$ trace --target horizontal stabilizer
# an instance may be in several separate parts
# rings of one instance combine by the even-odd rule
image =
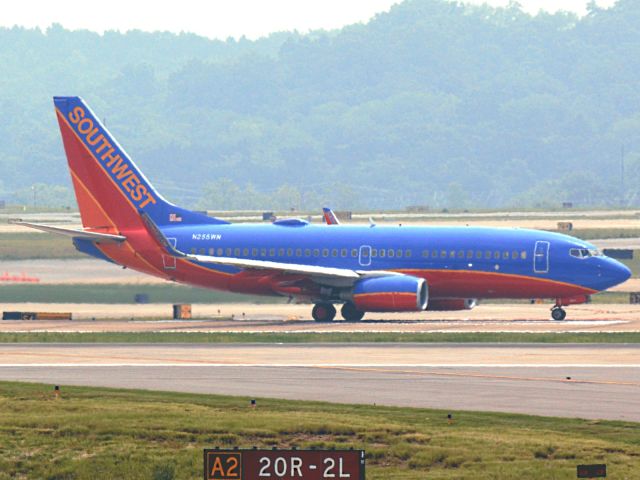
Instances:
[[[125,236],[110,234],[87,231],[81,229],[67,228],[42,224],[18,221],[11,221],[12,224],[24,226],[50,233],[58,234],[70,237],[84,239],[104,243],[120,243],[126,240]]]

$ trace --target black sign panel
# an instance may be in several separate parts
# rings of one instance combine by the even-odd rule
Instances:
[[[595,464],[593,465],[577,465],[577,478],[606,478],[606,464]]]
[[[332,479],[365,480],[365,455],[363,450],[277,450],[255,449],[233,450],[204,449],[204,480],[259,480],[263,478],[267,479],[288,480],[319,480]]]

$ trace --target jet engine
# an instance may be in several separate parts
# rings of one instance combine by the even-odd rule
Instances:
[[[426,309],[428,304],[428,285],[424,279],[406,275],[400,276],[387,276],[360,279],[354,286],[352,292],[353,302],[356,308],[361,311],[375,311],[379,312],[390,311],[421,311]]]
[[[474,308],[477,303],[477,299],[431,299],[428,304],[427,310],[432,311],[444,311],[465,310],[469,310]]]

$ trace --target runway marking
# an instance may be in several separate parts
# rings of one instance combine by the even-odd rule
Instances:
[[[605,369],[614,368],[629,368],[636,369],[640,368],[640,364],[537,364],[533,363],[511,364],[492,364],[488,363],[478,364],[415,363],[395,364],[384,363],[380,364],[357,364],[325,363],[321,364],[315,363],[219,363],[211,361],[196,362],[192,360],[185,360],[184,363],[173,363],[169,362],[155,363],[115,363],[111,362],[95,363],[0,363],[0,368],[7,367],[172,367],[200,367],[204,366],[219,367],[257,367],[264,368],[268,367],[285,368],[352,368],[357,369],[386,368],[393,372],[398,370],[390,370],[394,367],[399,368],[601,368]]]
[[[585,384],[608,385],[635,386],[640,387],[640,382],[603,381],[595,380],[582,380],[570,378],[535,377],[500,375],[496,375],[467,372],[455,373],[457,372],[433,372],[435,371],[424,372],[412,370],[401,370],[383,369],[367,368],[320,366],[319,368],[338,370],[366,372],[387,373],[398,373],[419,376],[438,376],[484,378],[489,379],[510,380],[533,381],[541,381],[561,383],[574,383]]]
[[[0,352],[0,356],[4,355],[7,356],[15,355],[20,356],[30,356],[49,357],[54,356],[66,358],[85,358],[95,360],[106,359],[138,361],[140,362],[155,361],[161,361],[170,362],[163,365],[178,364],[176,365],[188,364],[201,365],[218,364],[207,360],[201,360],[173,358],[143,357],[138,357],[130,355],[124,355],[120,356],[116,355],[88,355],[84,353],[63,353],[57,352],[52,354],[47,352],[41,353],[31,351],[27,352],[19,351],[10,351],[6,352]],[[90,362],[83,365],[101,365],[102,363],[91,364]],[[0,361],[0,366],[6,365]],[[135,362],[130,365],[140,365]],[[220,363],[222,366],[226,363]],[[124,367],[128,364],[122,364]],[[60,365],[65,365],[61,363]]]
[[[640,364],[596,365],[556,364],[552,365],[544,364],[504,364],[500,365],[480,364],[411,364],[395,365],[395,369],[389,364],[371,364],[367,365],[347,364],[257,364],[237,363],[233,364],[199,363],[185,363],[181,364],[161,363],[106,363],[94,364],[72,363],[41,363],[37,364],[0,364],[0,374],[3,368],[41,368],[64,367],[68,368],[89,367],[141,367],[145,368],[154,367],[201,367],[207,365],[213,367],[295,368],[312,368],[322,370],[336,370],[352,372],[365,372],[395,374],[418,376],[432,376],[466,378],[474,378],[515,381],[549,382],[569,384],[608,385],[640,387],[640,382],[629,382],[610,380],[594,380],[528,376],[488,374],[475,372],[457,372],[402,370],[398,368],[536,368],[640,368]]]

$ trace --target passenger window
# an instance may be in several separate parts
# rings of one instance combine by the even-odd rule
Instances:
[[[499,260],[501,257],[500,251],[495,251],[494,254],[494,259]]]
[[[341,257],[346,258],[348,255],[348,250],[346,248],[342,248],[344,249],[341,249]]]
[[[389,249],[388,252],[388,257],[393,258],[395,255],[395,253],[393,249]]]
[[[378,250],[376,249],[372,249],[371,252],[371,256],[373,257],[377,257],[378,253]]]
[[[402,249],[398,249],[396,253],[396,255],[399,259],[400,258],[403,256],[403,251]]]
[[[223,250],[222,248],[218,248],[217,251],[217,255],[219,256],[223,256]]]
[[[358,250],[356,249],[352,249],[351,252],[351,256],[354,258],[358,257]]]
[[[522,250],[524,251],[521,251],[520,255],[521,259],[526,260],[527,256],[527,255],[526,251]]]
[[[304,250],[305,257],[310,257],[311,255],[311,250],[307,248],[307,249]]]
[[[406,250],[405,251],[405,257],[409,258],[410,257],[412,256],[412,251],[408,249]]]
[[[446,250],[441,250],[440,255],[440,257],[444,259],[445,257],[446,259],[447,254]]]
[[[200,255],[205,255],[206,251],[205,248],[200,248],[199,251]]]
[[[197,249],[194,247],[191,248],[191,253],[194,254],[198,253],[197,252]]]
[[[244,257],[248,257],[249,255],[249,250],[248,248],[244,248],[243,251],[243,255]]]
[[[381,258],[384,258],[386,255],[386,250],[384,249],[380,249],[379,254]]]
[[[512,255],[512,260],[517,260],[519,255],[518,256],[518,251],[514,250],[511,255]]]
[[[322,256],[324,257],[328,257],[329,255],[329,249],[326,248],[322,250]]]
[[[287,251],[287,255],[288,257],[292,257],[293,255],[293,250],[292,248],[288,248]]]
[[[267,252],[266,248],[261,248],[260,252],[262,257],[266,257],[267,256]]]
[[[437,250],[432,250],[431,254],[432,258],[437,258],[438,254]]]
[[[209,248],[209,252],[208,250],[209,256],[214,256],[215,252],[214,254],[214,248]]]
[[[476,259],[482,259],[482,251],[478,250],[477,252],[476,250]]]
[[[257,248],[252,248],[251,252],[253,257],[257,257],[258,253],[258,252]]]
[[[278,255],[281,257],[284,257],[285,253],[285,249],[284,248],[280,248],[278,251]]]
[[[503,254],[503,260],[509,260],[509,253],[508,251],[504,251]]]
[[[302,250],[301,248],[297,248],[295,252],[296,257],[301,257],[302,255]]]
[[[320,250],[318,249],[313,249],[313,256],[315,257],[319,257],[320,253]]]
[[[332,249],[332,257],[338,257],[338,250],[336,249]]]
[[[474,252],[472,251],[474,250],[469,250],[468,249],[466,258],[469,259],[473,259]]]
[[[230,248],[226,248],[226,252],[225,252],[227,257],[231,257],[232,255],[232,249]]]
[[[427,250],[423,250],[422,253],[422,257],[427,258],[429,257],[429,251]]]
[[[485,259],[489,259],[489,261],[492,257],[492,252],[488,250],[486,251],[485,252]]]
[[[362,257],[367,258],[369,257],[369,249],[362,249]]]
[[[459,250],[457,254],[458,259],[464,259],[464,252],[463,250]]]
[[[456,253],[455,250],[451,250],[449,253],[449,258],[455,258]]]

